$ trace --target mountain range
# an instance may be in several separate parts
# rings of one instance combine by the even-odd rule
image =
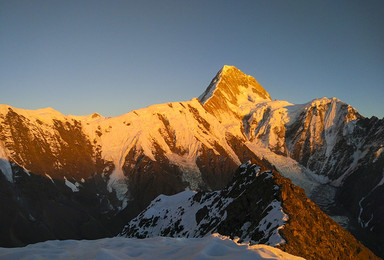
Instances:
[[[96,113],[88,116],[64,115],[50,108],[35,110],[18,109],[7,105],[0,105],[0,192],[1,227],[0,245],[5,247],[20,246],[35,242],[54,239],[92,239],[116,235],[160,194],[171,195],[187,191],[213,192],[224,189],[231,181],[238,166],[250,160],[258,160],[262,166],[277,172],[305,190],[305,194],[326,213],[339,223],[378,255],[383,257],[384,229],[382,218],[384,211],[384,119],[363,117],[351,106],[335,98],[321,98],[299,105],[272,99],[268,93],[253,77],[246,75],[233,66],[224,66],[213,79],[202,95],[187,102],[175,102],[151,106],[130,112],[119,117],[107,118]]]

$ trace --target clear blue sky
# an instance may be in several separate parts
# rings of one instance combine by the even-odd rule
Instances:
[[[115,116],[153,104],[175,101],[184,101],[200,95],[223,65],[234,65],[247,74],[254,76],[273,98],[298,103],[304,103],[319,97],[336,97],[356,108],[362,115],[384,117],[384,1],[334,1],[294,1],[178,1],[78,1],[0,0],[0,103],[27,109],[52,107],[65,114],[83,115],[97,112],[106,116]]]

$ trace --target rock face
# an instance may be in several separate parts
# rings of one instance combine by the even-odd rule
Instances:
[[[284,176],[290,178],[293,183],[304,188],[308,196],[318,203],[327,213],[348,221],[345,227],[383,257],[384,230],[382,218],[383,208],[384,120],[363,118],[354,108],[334,98],[321,98],[298,106],[285,101],[272,100],[270,96],[253,77],[246,75],[233,66],[224,66],[201,96],[190,101],[155,105],[113,118],[106,118],[96,113],[88,116],[66,116],[52,109],[26,110],[0,105],[0,155],[1,187],[7,195],[0,201],[5,205],[24,200],[16,206],[28,216],[33,213],[27,205],[27,191],[20,188],[17,180],[18,172],[25,172],[23,183],[32,191],[36,189],[50,190],[52,184],[62,193],[59,183],[63,183],[66,196],[71,198],[88,197],[95,203],[91,215],[101,223],[106,219],[114,224],[106,233],[115,234],[122,222],[134,217],[160,194],[171,195],[186,190],[210,191],[224,188],[231,179],[234,171],[240,164],[257,157],[264,158]],[[9,231],[8,238],[4,237],[0,242],[0,246],[16,240]],[[74,199],[82,207],[85,202]],[[39,186],[32,179],[41,180]],[[60,201],[60,197],[55,197],[53,201]],[[9,213],[8,219],[12,219],[13,213]],[[52,220],[52,226],[60,223]],[[99,232],[105,234],[104,226]],[[50,208],[45,203],[42,208]]]
[[[253,77],[244,74],[239,70],[233,66],[229,66],[225,65],[218,73],[206,90],[198,99],[204,104],[204,108],[210,113],[212,114],[222,122],[228,120],[233,121],[233,119],[242,119],[246,111],[251,109],[255,103],[262,101],[270,101],[271,99],[269,94],[265,90]]]
[[[0,208],[1,212],[0,219],[0,239],[2,247],[23,246],[27,244],[48,240],[63,239],[94,239],[113,235],[115,231],[121,224],[115,225],[109,220],[113,217],[117,223],[119,218],[113,216],[119,212],[110,206],[118,202],[105,186],[98,184],[99,180],[96,176],[92,181],[76,183],[72,179],[62,180],[52,179],[27,172],[12,162],[13,181],[9,182],[1,173],[0,178]]]
[[[108,163],[101,158],[100,147],[93,145],[83,131],[82,123],[78,120],[66,118],[55,111],[51,111],[47,110],[41,113],[52,113],[52,116],[47,120],[43,121],[43,114],[40,120],[38,116],[32,117],[25,113],[19,113],[11,107],[5,107],[0,115],[0,140],[2,145],[2,149],[12,161],[22,166],[32,172],[42,175],[48,174],[53,178],[66,176],[68,178],[72,178],[76,179],[89,177],[95,173],[101,173]]]
[[[207,192],[197,192],[187,191],[171,196],[160,195],[141,213],[126,226],[120,236],[143,238],[160,236],[183,237],[203,237],[216,232],[232,238],[239,237],[238,241],[253,244],[265,244],[277,247],[291,254],[311,259],[377,259],[377,257],[324,213],[311,201],[305,196],[305,192],[275,171],[268,170],[254,164],[247,163],[240,166],[229,185],[221,191]]]

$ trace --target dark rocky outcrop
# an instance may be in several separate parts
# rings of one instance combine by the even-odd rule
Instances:
[[[118,217],[113,217],[118,211],[112,206],[117,203],[115,196],[108,191],[105,182],[98,180],[99,176],[95,176],[85,182],[76,183],[73,178],[69,180],[75,188],[75,183],[80,187],[76,193],[61,179],[51,179],[26,171],[12,162],[13,180],[11,183],[0,173],[0,246],[5,247],[24,246],[28,244],[47,240],[78,239],[94,239],[114,235],[116,227],[110,221],[111,217],[118,221]]]
[[[229,185],[224,190],[212,192],[183,193],[169,197],[165,196],[160,196],[152,202],[150,206],[127,225],[122,232],[122,236],[143,238],[161,235],[175,237],[201,237],[215,232],[234,238],[238,237],[240,242],[253,243],[263,243],[277,247],[291,254],[301,256],[307,259],[378,259],[373,253],[359,242],[347,231],[320,210],[318,206],[305,196],[304,190],[292,184],[290,180],[281,176],[278,172],[247,163],[239,167]]]

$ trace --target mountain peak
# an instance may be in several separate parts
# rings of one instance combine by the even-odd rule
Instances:
[[[224,72],[225,72],[232,69],[237,69],[238,70],[235,66],[229,65],[224,65],[222,69],[220,70]]]
[[[253,107],[255,103],[269,101],[271,101],[271,97],[262,86],[258,83],[254,77],[245,74],[234,66],[224,65],[222,69],[217,74],[213,79],[208,87],[203,94],[199,96],[199,100],[210,113],[220,117],[223,111],[230,111],[238,116],[243,116],[249,112],[250,107]]]

